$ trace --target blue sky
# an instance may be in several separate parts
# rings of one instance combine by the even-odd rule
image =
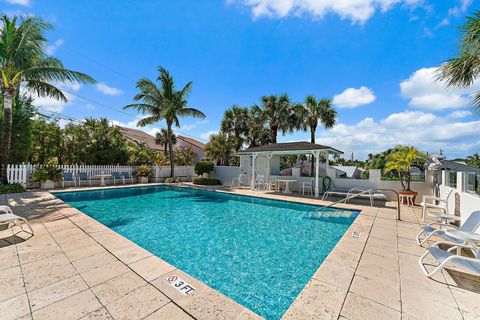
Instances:
[[[50,53],[62,60],[67,67],[88,73],[100,83],[96,86],[74,86],[66,89],[91,101],[73,95],[67,105],[47,99],[36,99],[41,110],[51,110],[78,119],[101,116],[124,125],[134,127],[139,116],[134,110],[122,110],[122,106],[129,103],[136,92],[135,83],[141,77],[156,78],[158,65],[166,67],[173,75],[178,87],[193,80],[193,89],[190,99],[191,105],[205,111],[208,120],[184,119],[178,133],[203,139],[217,130],[224,110],[234,104],[248,106],[259,102],[259,96],[287,92],[294,101],[302,101],[307,94],[332,98],[339,114],[336,127],[328,131],[320,129],[317,134],[317,142],[331,145],[359,158],[398,144],[414,144],[425,151],[436,152],[441,148],[451,158],[478,151],[480,144],[480,119],[472,114],[468,103],[470,94],[480,87],[480,81],[467,90],[447,89],[433,80],[436,67],[457,52],[458,27],[467,15],[479,8],[477,0],[299,0],[115,1],[74,1],[0,0],[0,8],[9,15],[27,13],[46,18],[56,29],[48,34]],[[280,136],[279,141],[309,140],[309,134],[299,132],[292,135]],[[160,124],[142,129],[153,134]]]

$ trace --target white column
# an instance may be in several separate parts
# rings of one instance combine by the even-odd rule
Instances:
[[[314,154],[315,160],[315,197],[319,198],[319,154],[320,154],[319,152],[315,152]]]
[[[270,180],[271,169],[270,168],[270,161],[273,155],[271,153],[266,155],[266,182]]]
[[[251,178],[251,190],[254,190],[255,184],[255,165],[257,154],[255,153],[253,153],[252,156]]]

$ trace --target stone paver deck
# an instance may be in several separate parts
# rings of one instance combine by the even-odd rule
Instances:
[[[28,192],[21,194],[2,196],[1,203],[8,203],[16,213],[31,220],[35,233],[32,238],[17,228],[0,231],[0,319],[256,319],[261,317],[169,264],[46,192]],[[343,205],[344,207],[361,209],[361,213],[324,262],[286,313],[283,319],[480,319],[480,279],[456,270],[442,271],[433,280],[425,277],[418,266],[418,259],[425,249],[416,245],[414,238],[420,229],[419,210],[402,207],[402,221],[396,221],[396,209],[390,207],[374,208],[356,205]],[[164,281],[169,275],[177,275],[194,285],[197,290],[193,295],[183,296]],[[242,189],[238,193],[286,200],[284,195],[254,193]],[[288,197],[288,200],[318,204],[326,203],[316,199]],[[359,238],[351,237],[353,231],[361,234]]]

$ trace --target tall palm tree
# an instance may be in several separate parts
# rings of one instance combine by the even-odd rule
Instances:
[[[250,148],[271,143],[271,138],[270,129],[265,126],[266,121],[261,109],[257,105],[253,105],[248,111],[248,117],[247,121],[248,127],[248,131],[246,135],[246,142]]]
[[[205,149],[207,157],[212,160],[216,160],[217,165],[229,166],[229,158],[234,144],[231,138],[224,134],[220,133],[218,134],[212,134],[209,139],[209,142],[206,144]]]
[[[461,26],[461,35],[459,53],[457,57],[448,60],[438,69],[438,79],[445,80],[447,85],[463,88],[469,87],[480,75],[480,11],[476,11],[472,16],[467,17],[467,21]],[[477,112],[480,112],[480,91],[476,91],[473,97],[472,103]]]
[[[320,122],[327,129],[331,128],[335,125],[337,114],[336,110],[332,106],[331,100],[327,98],[323,98],[319,100],[314,95],[310,95],[306,97],[304,104],[300,104],[296,106],[296,114],[299,128],[305,131],[310,130],[311,137],[310,142],[315,143],[316,130]],[[314,158],[312,155],[311,162],[311,173],[314,169]]]
[[[480,168],[480,156],[478,152],[477,152],[472,155],[468,156],[467,155],[466,163],[471,166],[478,168]]]
[[[282,94],[280,95],[275,95],[265,96],[261,97],[262,104],[261,111],[270,129],[271,139],[271,143],[277,143],[277,139],[278,131],[280,131],[284,134],[287,132],[292,132],[295,127],[295,118],[293,110],[291,101],[287,94]]]
[[[0,19],[0,92],[3,97],[3,127],[2,144],[0,154],[0,182],[7,183],[6,167],[10,152],[12,124],[12,107],[14,98],[22,86],[28,92],[43,97],[48,97],[67,102],[67,98],[61,90],[53,84],[62,82],[73,83],[95,83],[93,79],[85,74],[66,69],[58,59],[47,56],[46,51],[47,40],[44,35],[46,31],[53,29],[51,25],[41,18],[35,17],[25,17],[20,19],[20,23],[17,24],[17,17],[10,18],[4,14]]]
[[[141,127],[153,124],[160,121],[165,120],[167,127],[167,137],[171,171],[169,176],[174,177],[173,131],[172,126],[180,127],[179,117],[184,117],[189,116],[203,119],[206,115],[198,110],[188,106],[188,97],[191,91],[192,86],[192,82],[188,82],[180,91],[176,90],[173,78],[165,68],[158,67],[159,75],[155,82],[145,78],[140,79],[137,83],[136,87],[140,92],[134,96],[134,100],[139,103],[130,104],[124,107],[124,109],[132,108],[136,109],[147,116],[136,124]],[[157,81],[161,86],[155,85]]]
[[[224,134],[233,136],[234,144],[234,148],[237,153],[240,150],[245,142],[248,131],[248,109],[240,107],[237,105],[233,105],[231,108],[226,110],[224,114],[223,118],[221,122],[221,132]]]
[[[157,132],[155,139],[155,143],[158,144],[160,144],[164,146],[164,154],[166,155],[168,154],[167,150],[168,144],[168,130],[164,128],[162,128],[160,132]],[[172,137],[171,135],[172,140],[172,144],[175,145],[177,141],[176,139],[176,135],[172,133]]]

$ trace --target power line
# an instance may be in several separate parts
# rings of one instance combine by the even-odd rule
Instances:
[[[121,111],[115,108],[102,103],[96,101],[90,98],[82,96],[78,94],[72,92],[68,90],[61,88],[63,89],[59,89],[62,91],[72,95],[89,102],[108,109],[133,118],[136,119],[136,116],[133,115],[126,112]]]

